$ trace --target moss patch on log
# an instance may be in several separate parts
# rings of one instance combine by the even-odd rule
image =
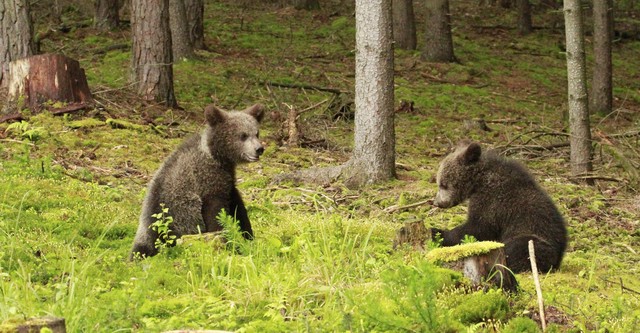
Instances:
[[[454,246],[437,248],[430,251],[426,254],[426,258],[430,261],[435,263],[440,262],[454,262],[467,257],[489,253],[490,251],[504,247],[503,243],[491,241],[485,241],[481,242],[476,242],[458,245]]]

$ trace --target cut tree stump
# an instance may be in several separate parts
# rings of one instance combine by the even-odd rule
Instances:
[[[471,281],[474,286],[480,286],[485,283],[489,283],[510,292],[516,292],[518,287],[517,281],[512,273],[506,266],[506,257],[504,251],[504,244],[496,242],[487,241],[483,242],[477,242],[433,249],[427,253],[427,259],[435,263],[441,264],[445,267],[462,272]]]
[[[9,93],[9,99],[15,103],[20,100],[24,101],[22,106],[35,110],[40,110],[45,102],[60,102],[65,103],[65,108],[79,109],[92,103],[93,99],[87,82],[85,74],[78,61],[59,54],[43,54],[20,59],[10,62],[7,84]]]
[[[427,229],[422,221],[416,221],[414,222],[408,222],[402,227],[396,231],[396,237],[393,243],[393,249],[395,250],[399,247],[403,246],[403,244],[408,244],[415,250],[419,251],[423,251],[425,247],[426,242],[431,239],[431,231]]]
[[[31,318],[24,321],[14,322],[11,321],[3,323],[0,327],[0,332],[31,333],[40,333],[42,329],[47,328],[48,332],[57,333],[66,333],[65,319],[51,316],[44,316],[46,317],[35,318]]]

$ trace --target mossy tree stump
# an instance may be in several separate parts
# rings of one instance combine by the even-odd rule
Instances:
[[[496,242],[488,242],[477,242],[433,249],[427,253],[427,259],[448,268],[460,271],[476,286],[488,283],[499,287],[507,291],[516,292],[518,285],[513,273],[506,267],[506,257],[504,251],[504,244]]]

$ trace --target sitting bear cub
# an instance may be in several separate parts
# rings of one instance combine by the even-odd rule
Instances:
[[[258,136],[258,127],[263,115],[263,107],[258,104],[241,111],[225,112],[212,105],[205,107],[206,126],[201,133],[189,138],[167,158],[149,183],[140,218],[130,258],[152,256],[158,253],[155,244],[159,234],[149,226],[156,221],[153,215],[161,212],[161,204],[168,209],[168,214],[174,219],[170,227],[170,233],[178,237],[187,234],[218,231],[223,229],[216,218],[222,208],[239,221],[241,231],[246,239],[253,239],[253,233],[246,209],[236,186],[235,168],[238,163],[258,161],[264,150]]]
[[[514,273],[530,270],[528,247],[528,241],[533,239],[538,270],[544,272],[559,268],[567,243],[567,233],[563,218],[550,198],[536,182],[531,174],[518,162],[500,157],[494,152],[483,152],[479,144],[462,141],[454,152],[444,158],[439,167],[437,175],[438,191],[434,201],[435,206],[443,208],[454,207],[469,198],[467,222],[449,231],[432,228],[433,237],[437,238],[439,234],[442,239],[442,245],[449,246],[459,244],[465,235],[470,235],[481,241],[493,240],[504,243],[507,265]]]

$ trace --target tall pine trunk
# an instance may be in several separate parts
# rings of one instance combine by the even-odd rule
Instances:
[[[356,0],[356,29],[355,104],[356,108],[355,115],[354,148],[353,153],[343,172],[346,184],[351,187],[359,187],[363,185],[395,178],[395,141],[394,118],[394,75],[393,71],[394,57],[392,45],[392,31],[391,0]]]
[[[594,33],[593,37],[594,59],[593,81],[591,91],[590,110],[593,112],[604,116],[612,112],[613,105],[612,78],[612,55],[613,15],[613,0],[593,0],[593,7]]]
[[[185,8],[187,16],[187,20],[190,40],[194,49],[199,49],[197,50],[205,49],[204,36],[204,0],[184,0]]]
[[[574,177],[582,176],[592,171],[592,165],[591,158],[592,154],[586,78],[585,57],[583,17],[580,0],[564,0],[564,8],[566,39],[567,76],[568,84],[568,101],[570,136],[570,154],[571,172]]]
[[[453,62],[456,60],[454,54],[451,27],[449,8],[449,4],[448,0],[426,0],[426,20],[425,43],[422,58],[428,61],[435,62]]]
[[[529,34],[533,31],[531,11],[531,6],[529,0],[517,0],[518,20],[518,29],[520,34],[525,35]]]
[[[174,61],[178,61],[184,59],[189,59],[194,57],[194,51],[189,32],[189,25],[187,21],[187,15],[185,7],[185,0],[169,0],[169,12],[172,47],[172,52]]]
[[[139,95],[145,100],[159,102],[171,107],[177,107],[173,86],[172,49],[172,44],[169,23],[169,0],[132,0],[132,9],[132,79],[136,86]]]
[[[396,48],[410,50],[415,50],[417,42],[416,37],[416,30],[415,19],[412,0],[392,0],[393,20],[393,27],[394,45]]]
[[[10,61],[17,60],[35,54],[35,44],[33,40],[33,28],[30,13],[30,6],[28,0],[0,0],[0,86],[5,82],[4,78],[8,71]]]
[[[112,30],[117,28],[119,23],[119,7],[118,0],[96,0],[95,5],[94,26],[100,30]]]

